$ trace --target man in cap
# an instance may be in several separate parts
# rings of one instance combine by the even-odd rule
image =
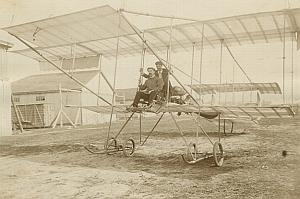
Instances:
[[[137,91],[135,98],[134,97],[133,107],[138,107],[138,104],[141,98],[142,99],[147,100],[149,105],[153,104],[153,101],[156,97],[159,92],[162,91],[164,84],[163,79],[156,76],[155,74],[156,72],[154,68],[153,67],[149,67],[147,68],[148,74],[149,72],[148,78],[143,85],[140,86],[140,91]]]
[[[157,76],[157,77],[162,79],[164,83],[162,90],[163,97],[166,97],[167,96],[168,84],[168,70],[164,68],[163,67],[163,63],[160,61],[159,61],[155,62],[155,63],[157,70],[155,72],[155,76]],[[169,83],[169,95],[171,95],[172,87],[170,80]],[[142,76],[146,78],[149,78],[149,75],[143,73]]]

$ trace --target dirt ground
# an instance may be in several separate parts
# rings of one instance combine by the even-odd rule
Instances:
[[[172,121],[170,116],[165,116],[144,146],[139,146],[139,121],[131,121],[117,141],[121,141],[131,136],[136,141],[137,149],[133,157],[124,157],[121,152],[112,155],[100,154],[96,155],[88,153],[82,146],[91,143],[96,143],[102,149],[106,138],[107,125],[72,128],[31,130],[22,134],[0,138],[0,198],[101,198],[281,198],[299,198],[300,192],[300,116],[290,119],[261,121],[257,124],[238,124],[234,134],[223,135],[221,140],[225,153],[225,160],[222,167],[215,167],[212,157],[192,165],[185,164],[179,155],[185,152],[185,144]],[[197,128],[187,116],[180,116],[178,121],[186,136],[187,142],[192,141]],[[212,146],[205,136],[201,135],[197,141],[198,150],[205,152],[212,152]],[[214,141],[218,140],[215,125],[206,121],[202,121],[203,126],[209,130],[209,135]],[[157,118],[148,118],[143,121],[143,139],[151,128]],[[114,123],[112,129],[114,133],[119,130],[122,123]],[[287,156],[282,155],[283,150],[287,151]]]

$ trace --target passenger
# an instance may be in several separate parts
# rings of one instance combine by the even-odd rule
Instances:
[[[143,85],[140,86],[140,91],[137,91],[135,98],[134,97],[133,107],[138,107],[138,103],[140,102],[140,99],[145,99],[143,100],[148,101],[148,106],[150,106],[151,107],[153,103],[153,100],[157,97],[158,93],[162,91],[164,83],[162,78],[158,78],[155,74],[155,69],[152,67],[148,67],[147,70],[149,74],[148,75],[147,74],[148,78]]]
[[[161,61],[157,61],[155,64],[157,69],[155,72],[155,76],[156,76],[163,79],[164,84],[163,86],[162,93],[162,97],[166,98],[165,97],[167,96],[168,84],[168,70],[164,68],[163,67],[163,63]],[[169,83],[169,96],[172,96],[172,86],[170,80]],[[146,74],[142,73],[142,76],[146,78],[150,77]]]

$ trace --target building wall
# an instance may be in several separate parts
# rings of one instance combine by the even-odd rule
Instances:
[[[93,94],[89,91],[84,88],[81,93],[75,92],[66,92],[62,93],[63,99],[63,109],[72,121],[75,122],[77,113],[79,113],[78,122],[79,124],[82,120],[83,125],[91,124],[95,124],[109,122],[110,118],[110,114],[108,112],[107,114],[97,113],[84,109],[77,108],[65,107],[65,105],[81,106],[91,106],[104,105],[108,105],[99,99],[98,101],[98,97]],[[60,108],[60,97],[59,93],[43,93],[41,94],[14,94],[14,100],[16,105],[33,104],[42,103],[46,104],[50,107],[51,111],[49,111],[50,117],[54,120]],[[112,98],[112,92],[106,84],[102,78],[101,83],[100,95],[108,101],[111,102]],[[87,83],[86,86],[98,94],[98,86],[99,76],[97,75]],[[66,125],[68,122],[64,117],[63,121]],[[42,101],[37,101],[37,98],[45,99]],[[116,119],[115,115],[112,116],[114,121]]]
[[[0,136],[5,136],[12,135],[11,114],[11,89],[10,82],[9,82],[5,80],[0,80]]]
[[[58,113],[60,109],[61,100],[60,95],[59,93],[43,93],[41,94],[14,94],[14,100],[16,105],[21,105],[38,104],[40,103],[47,104],[47,113],[45,120],[48,121],[53,121]],[[75,92],[69,93],[71,92],[63,92],[62,95],[62,103],[64,112],[65,112],[70,119],[74,122],[76,117],[77,111],[77,109],[64,107],[67,105],[79,105],[80,103],[80,93]],[[69,123],[67,119],[63,116],[63,123],[65,124]],[[24,114],[23,119],[27,121],[30,118],[26,118],[26,114],[25,116]],[[45,122],[46,126],[50,125],[51,122]],[[45,99],[41,101],[40,100],[40,99]]]
[[[12,135],[11,116],[11,86],[9,80],[8,82],[7,65],[7,53],[5,47],[5,46],[0,45],[0,136]]]

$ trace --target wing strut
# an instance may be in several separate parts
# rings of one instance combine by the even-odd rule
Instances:
[[[133,30],[137,35],[144,43],[147,47],[153,54],[158,60],[162,62],[164,67],[168,70],[168,69],[167,65],[163,62],[162,58],[160,58],[157,54],[146,41],[144,41],[142,36],[140,35],[141,31],[136,28],[138,27],[133,26],[129,21],[124,15],[123,16],[122,14],[123,18]],[[170,74],[185,91],[186,92],[190,95],[190,93],[178,79],[173,73],[170,73]],[[192,96],[191,97],[191,98],[199,107],[200,105],[196,99]]]
[[[53,62],[44,56],[25,41],[17,36],[11,33],[8,33],[17,39],[21,42],[28,47],[42,58],[56,68],[67,76],[71,79],[73,80],[81,86],[86,89],[93,94],[103,101],[109,105],[113,105],[112,104],[102,97],[86,86],[79,80],[71,75],[67,72],[58,66]]]

